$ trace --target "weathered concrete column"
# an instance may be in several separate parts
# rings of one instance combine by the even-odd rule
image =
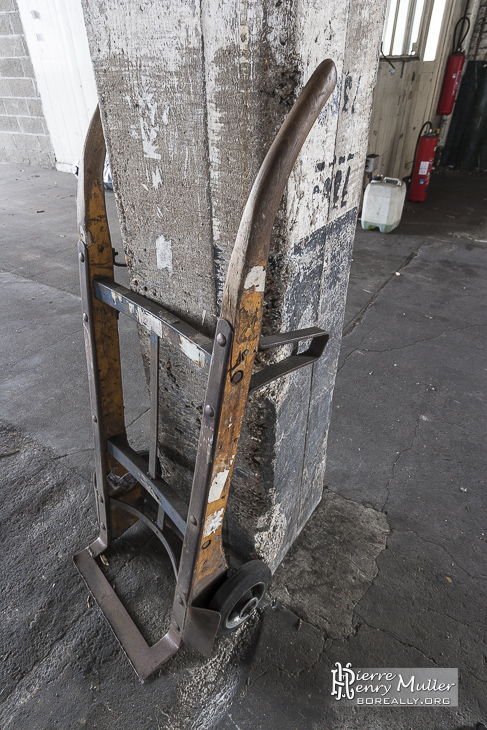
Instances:
[[[333,1],[229,0],[147,0],[106,3],[83,0],[126,253],[134,288],[212,334],[219,311],[224,280],[242,210],[263,157],[301,88],[321,60],[331,57],[337,66],[339,82],[335,92],[316,123],[294,169],[276,221],[267,276],[263,334],[318,325],[332,334],[326,353],[320,363],[275,382],[251,398],[240,442],[226,522],[228,540],[237,548],[277,566],[320,500],[326,459],[326,443],[354,233],[359,202],[385,0]],[[206,381],[195,366],[164,348],[161,355],[161,462],[165,478],[184,493],[189,492]],[[143,353],[149,344],[142,338]]]

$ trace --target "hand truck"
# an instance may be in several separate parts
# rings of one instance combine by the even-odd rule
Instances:
[[[73,560],[139,677],[143,680],[175,654],[183,641],[209,658],[217,633],[235,629],[253,613],[263,597],[272,573],[262,560],[249,560],[227,578],[228,567],[222,542],[222,528],[239,437],[248,394],[282,376],[315,362],[322,355],[328,339],[327,333],[316,327],[264,337],[260,336],[266,268],[272,227],[286,183],[305,139],[336,84],[336,68],[330,59],[319,64],[287,117],[262,163],[244,210],[226,278],[220,315],[213,340],[149,299],[114,282],[114,260],[105,208],[103,169],[106,151],[99,109],[95,113],[88,132],[80,174],[78,199],[79,257],[83,315],[95,448],[95,493],[100,535],[89,547],[75,555]],[[163,638],[149,646],[103,573],[97,561],[109,545],[139,519],[153,530],[170,556],[176,580],[170,627]],[[195,362],[195,369],[209,371],[189,506],[162,477],[158,466],[159,350],[161,339]],[[125,431],[118,325],[119,312],[129,316],[150,333],[150,429],[148,457],[130,448]],[[293,355],[253,373],[255,352],[293,344]],[[182,538],[179,561],[167,538],[167,525]],[[297,345],[308,341],[308,348],[300,352]]]

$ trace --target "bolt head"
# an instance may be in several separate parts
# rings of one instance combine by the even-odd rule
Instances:
[[[221,333],[219,333],[216,339],[218,344],[223,347],[226,343],[226,337]]]
[[[81,263],[83,263],[85,261],[85,257],[83,253],[84,252],[79,252],[78,256]]]
[[[92,421],[95,423],[97,423],[97,419],[96,415],[93,415],[92,417]]]
[[[89,318],[87,313],[83,313],[83,321],[87,323]]]
[[[213,418],[215,414],[214,410],[212,406],[208,404],[208,405],[205,406],[205,414],[211,418]]]
[[[238,371],[236,372],[235,372],[231,379],[231,383],[233,384],[237,384],[238,383],[242,380],[243,374],[243,372],[242,371]]]
[[[195,526],[197,525],[197,518],[196,520],[195,516],[191,515],[189,519],[190,523]]]

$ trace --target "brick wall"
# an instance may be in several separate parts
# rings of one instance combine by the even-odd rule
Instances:
[[[15,0],[0,0],[0,161],[15,162],[45,167],[53,167],[55,163],[54,153],[43,114],[41,102],[37,88],[34,72],[22,27],[17,5]]]

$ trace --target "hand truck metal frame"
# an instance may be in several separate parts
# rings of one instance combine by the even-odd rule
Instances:
[[[78,194],[79,256],[83,317],[95,446],[95,491],[100,535],[90,546],[73,557],[77,567],[139,677],[144,680],[175,653],[183,641],[209,657],[218,631],[233,629],[251,615],[262,598],[272,574],[263,561],[250,560],[229,577],[221,533],[241,426],[249,393],[293,371],[313,363],[322,355],[328,339],[327,333],[317,327],[260,337],[266,268],[272,227],[285,186],[300,150],[312,126],[336,84],[336,68],[330,59],[319,64],[284,122],[262,164],[244,210],[226,278],[221,311],[213,340],[154,302],[114,282],[114,257],[106,215],[103,179],[105,144],[99,110],[95,112],[86,140]],[[169,630],[156,644],[149,646],[95,560],[138,519],[150,526],[167,550],[177,578]],[[189,507],[159,475],[157,454],[159,410],[159,348],[161,339],[195,362],[201,370],[209,371]],[[118,324],[119,312],[129,316],[150,333],[150,440],[148,457],[134,451],[128,443],[125,429]],[[294,344],[295,354],[253,373],[256,351]],[[179,561],[166,536],[167,521],[183,541]],[[305,352],[298,352],[298,343],[311,341]],[[157,514],[147,509],[147,494]]]

